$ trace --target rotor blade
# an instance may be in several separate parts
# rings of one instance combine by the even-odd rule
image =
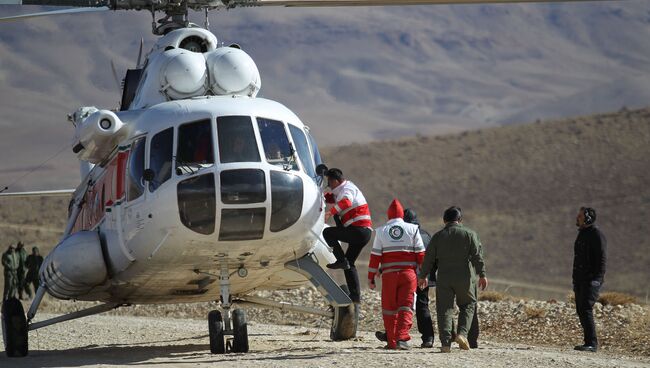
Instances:
[[[61,190],[38,191],[24,192],[0,193],[0,197],[27,197],[40,196],[38,197],[47,196],[68,196],[76,191],[75,189],[65,189]]]
[[[223,2],[229,7],[260,6],[308,7],[328,7],[351,6],[363,6],[416,5],[441,4],[480,4],[503,3],[540,3],[563,2],[571,2],[594,1],[594,0],[405,0],[401,1],[397,0],[231,0]],[[595,0],[597,1],[610,1],[608,0]],[[617,2],[623,0],[613,0]]]
[[[52,11],[36,13],[19,15],[7,17],[0,18],[0,22],[5,21],[11,21],[31,18],[38,17],[54,15],[71,14],[79,13],[98,12],[110,10],[108,7],[99,7],[97,8],[81,8],[67,9]],[[5,0],[0,0],[1,1]]]

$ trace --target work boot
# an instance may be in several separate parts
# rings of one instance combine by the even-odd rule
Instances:
[[[443,353],[450,353],[451,351],[451,347],[449,346],[442,346],[440,352]]]
[[[397,349],[400,350],[410,350],[411,348],[410,344],[406,341],[397,341]]]
[[[424,348],[432,348],[433,346],[433,340],[431,339],[432,340],[427,340],[422,342],[421,347]]]
[[[579,345],[574,347],[574,350],[580,351],[593,352],[597,352],[597,346],[592,345],[588,345],[584,344],[586,345]]]
[[[387,340],[387,336],[386,332],[380,331],[376,331],[375,333],[375,337],[380,341],[386,342]]]
[[[458,334],[455,339],[454,341],[459,344],[460,349],[464,350],[468,350],[470,349],[469,344],[466,338],[463,336],[459,334]]]
[[[341,269],[346,270],[351,269],[347,260],[343,260],[341,261],[337,261],[333,263],[329,264],[327,264],[327,268],[332,269]]]

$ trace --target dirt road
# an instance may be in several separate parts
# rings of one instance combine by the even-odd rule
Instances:
[[[422,349],[418,347],[408,351],[386,351],[370,332],[361,332],[356,341],[332,342],[328,340],[328,330],[303,327],[269,325],[250,323],[249,332],[251,351],[247,354],[211,355],[209,350],[206,321],[197,320],[119,316],[93,316],[48,327],[30,333],[30,355],[25,358],[6,358],[4,352],[0,352],[0,367],[108,367],[129,365],[167,367],[217,366],[222,367],[330,367],[338,366],[375,367],[397,366],[404,367],[442,366],[451,367],[650,367],[650,358],[633,358],[603,353],[579,353],[568,348],[560,348],[514,345],[484,341],[480,349],[467,352],[463,352],[455,348],[450,355],[438,353],[438,349]]]

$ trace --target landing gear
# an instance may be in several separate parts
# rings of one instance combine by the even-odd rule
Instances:
[[[330,338],[334,341],[348,340],[356,337],[356,333],[358,325],[359,305],[355,303],[348,304],[350,305],[334,307],[334,315],[330,332]],[[347,294],[349,290],[346,284],[339,287]]]
[[[230,294],[230,283],[228,266],[224,261],[221,266],[220,282],[221,300],[221,307],[223,312],[215,310],[210,312],[208,316],[210,343],[210,349],[213,354],[223,354],[228,352],[245,353],[249,351],[249,347],[246,316],[244,311],[240,309],[235,309],[231,314],[230,309],[232,305]],[[233,338],[226,340],[224,335],[232,335]]]
[[[23,357],[28,355],[28,327],[26,318],[23,307],[19,300],[15,298],[10,298],[2,303],[2,331],[5,350],[8,357]]]
[[[224,328],[222,316],[220,311],[212,310],[208,315],[209,332],[210,344],[210,349],[211,353],[216,354],[225,354],[225,349]]]
[[[247,323],[246,316],[244,311],[240,309],[235,309],[233,312],[233,337],[232,351],[236,353],[245,353],[249,351],[248,335],[247,330]]]

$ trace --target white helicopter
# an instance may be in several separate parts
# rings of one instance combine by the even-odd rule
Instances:
[[[28,332],[53,324],[135,304],[205,302],[220,300],[220,309],[208,313],[210,348],[214,354],[249,351],[246,316],[242,309],[231,310],[234,305],[256,305],[332,317],[331,338],[335,341],[355,337],[359,309],[321,267],[335,259],[320,235],[325,225],[322,176],[326,169],[309,129],[287,108],[277,102],[256,97],[262,83],[255,62],[236,45],[219,47],[214,34],[189,22],[188,9],[204,11],[207,19],[208,11],[250,6],[338,6],[518,2],[522,0],[419,0],[397,1],[367,0],[129,0],[88,1],[80,0],[0,0],[0,4],[72,6],[80,9],[38,13],[0,19],[8,20],[62,13],[108,10],[149,9],[154,17],[153,33],[162,36],[142,62],[139,56],[137,67],[126,72],[120,112],[84,106],[69,117],[75,127],[73,152],[80,158],[82,182],[75,190],[5,193],[0,196],[71,195],[67,225],[62,239],[45,260],[40,270],[40,286],[26,315],[18,299],[5,300],[2,307],[2,328],[6,354],[14,358],[28,355]],[[256,290],[293,288],[311,281],[333,307],[328,310],[320,310],[286,302],[278,302],[251,295]],[[103,302],[85,310],[42,321],[33,321],[45,292],[56,298]],[[164,12],[166,16],[155,22],[156,12]]]

